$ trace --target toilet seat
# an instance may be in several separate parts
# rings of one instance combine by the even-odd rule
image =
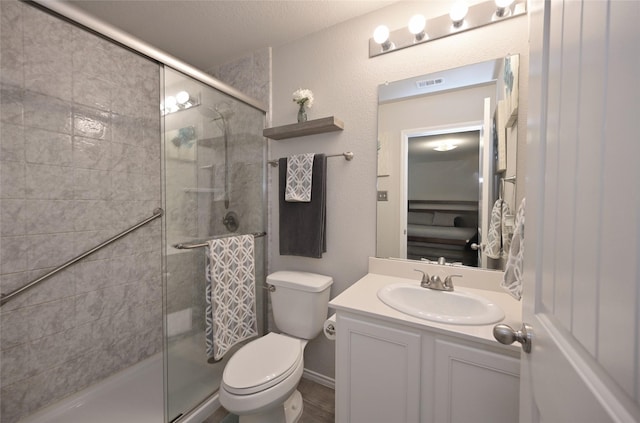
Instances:
[[[302,343],[299,339],[275,333],[270,333],[265,336],[246,344],[233,355],[225,367],[223,374],[223,386],[230,393],[238,395],[248,395],[265,390],[281,382],[292,374],[302,359]]]

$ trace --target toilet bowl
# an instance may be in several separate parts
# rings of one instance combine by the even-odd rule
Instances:
[[[300,395],[295,396],[297,386],[302,376],[304,367],[303,354],[307,341],[294,338],[282,334],[271,333],[244,346],[230,359],[225,368],[219,393],[221,403],[229,411],[240,416],[241,423],[257,421],[268,423],[292,423],[297,422],[302,411],[302,400]],[[290,404],[282,405],[291,398]]]
[[[309,340],[315,338],[321,331],[327,313],[330,288],[332,277],[303,272],[280,271],[267,276],[275,323],[283,333],[270,333],[243,346],[230,359],[225,367],[219,393],[220,403],[229,411],[239,416],[240,423],[294,423],[298,421],[302,413],[303,404],[301,395],[296,388],[302,376],[304,367],[303,352]]]

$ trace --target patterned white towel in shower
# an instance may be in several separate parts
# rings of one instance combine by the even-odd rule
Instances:
[[[207,282],[206,287],[206,331],[206,352],[208,357],[216,361],[220,360],[229,349],[239,342],[258,335],[256,310],[255,289],[254,235],[241,235],[217,239],[208,241],[206,273]]]
[[[287,173],[285,195],[285,201],[290,202],[311,202],[312,177],[314,153],[307,153],[287,157]]]

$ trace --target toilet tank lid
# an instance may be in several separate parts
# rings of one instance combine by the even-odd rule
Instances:
[[[314,292],[319,292],[323,291],[331,285],[333,281],[332,277],[313,273],[296,271],[277,271],[267,276],[267,284],[305,291]]]

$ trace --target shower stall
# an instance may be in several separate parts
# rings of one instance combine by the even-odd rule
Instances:
[[[48,10],[32,3],[0,1],[0,291],[4,296],[0,310],[0,422],[146,422],[203,421],[205,412],[216,406],[216,394],[226,360],[209,364],[205,350],[205,279],[204,248],[178,249],[175,244],[201,243],[215,237],[264,231],[266,225],[264,107],[203,73],[71,9],[67,4],[47,3]],[[255,239],[256,285],[258,328],[264,330],[265,237]],[[28,290],[18,290],[36,280]]]

